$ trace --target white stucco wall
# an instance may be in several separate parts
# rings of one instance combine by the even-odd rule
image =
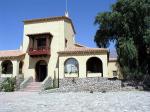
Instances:
[[[29,36],[28,38],[27,34],[32,34],[48,32],[52,34],[53,35],[51,44],[50,49],[51,47],[51,54],[50,58],[46,57],[32,58],[26,53],[24,61],[24,65],[23,70],[25,78],[30,77],[28,76],[33,76],[34,79],[35,77],[35,66],[37,62],[37,61],[42,60],[46,60],[46,61],[48,64],[48,76],[54,78],[54,73],[58,67],[57,68],[58,60],[58,53],[56,52],[64,50],[65,46],[65,38],[67,37],[69,41],[68,40],[68,45],[71,45],[73,43],[73,39],[70,38],[73,38],[74,34],[71,24],[71,23],[66,22],[63,20],[59,20],[61,21],[49,21],[37,23],[33,23],[27,24],[24,25],[23,50],[24,52],[28,52],[29,42]]]
[[[70,56],[66,55],[63,55],[59,57],[59,78],[61,79],[65,77],[64,70],[64,63],[67,59],[72,58],[74,58],[78,61],[79,65],[79,78],[83,78],[87,77],[86,70],[86,63],[88,59],[92,57],[96,57],[100,59],[102,61],[103,67],[103,77],[108,77],[108,68],[107,57],[107,53],[103,54],[104,53],[100,54],[94,54],[90,53],[92,54],[86,54],[82,55],[84,54],[78,55],[68,55]],[[93,77],[97,77],[99,75],[95,74],[94,75]],[[91,75],[88,77],[92,77]]]
[[[64,22],[64,28],[65,26],[64,30],[65,34],[64,32],[65,35],[64,36],[67,40],[67,47],[70,47],[75,44],[75,36],[74,32],[70,23],[66,22]]]
[[[108,66],[108,76],[111,78],[113,78],[113,71],[116,71],[117,73],[117,77],[120,79],[122,79],[122,74],[120,70],[119,64],[118,64],[117,60],[113,61],[109,61]]]

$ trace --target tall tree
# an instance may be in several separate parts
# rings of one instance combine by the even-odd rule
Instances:
[[[95,24],[99,26],[95,36],[95,41],[99,47],[108,47],[110,42],[113,41],[116,43],[116,48],[118,56],[118,60],[122,69],[124,76],[125,77],[129,75],[130,74],[135,78],[142,78],[138,76],[143,76],[144,73],[145,75],[147,71],[150,70],[150,0],[117,0],[117,2],[116,3],[112,5],[112,11],[108,12],[100,13],[96,16],[95,20]]]

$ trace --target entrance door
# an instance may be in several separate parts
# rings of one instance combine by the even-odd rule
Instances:
[[[42,61],[37,62],[36,67],[36,80],[37,82],[41,82],[44,81],[45,77],[46,79],[47,73],[47,63],[46,62],[42,60]]]

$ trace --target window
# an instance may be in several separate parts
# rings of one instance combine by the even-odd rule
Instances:
[[[37,48],[41,48],[46,47],[46,38],[41,38],[37,39]]]
[[[64,66],[65,66],[64,72],[67,73],[78,73],[78,61],[76,59],[72,58],[68,59],[67,59]]]
[[[65,47],[67,47],[67,44],[68,40],[66,38],[65,40]]]
[[[113,77],[117,77],[117,71],[113,71]]]

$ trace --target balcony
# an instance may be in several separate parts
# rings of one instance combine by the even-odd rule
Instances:
[[[36,48],[29,48],[29,55],[32,56],[50,56],[50,48],[48,47],[37,47],[39,48],[34,49]]]

